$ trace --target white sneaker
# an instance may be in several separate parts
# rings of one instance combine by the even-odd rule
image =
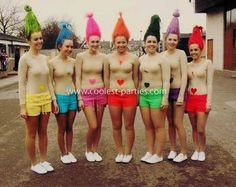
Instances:
[[[55,170],[54,169],[51,165],[52,164],[46,161],[42,162],[39,164],[45,169],[50,172]]]
[[[122,162],[125,163],[129,163],[132,159],[132,154],[128,154],[130,155],[124,155]]]
[[[47,171],[44,167],[43,168],[39,162],[38,164],[37,164],[33,166],[32,164],[31,169],[31,170],[38,174],[46,174],[47,172]]]
[[[77,160],[71,152],[70,153],[69,151],[68,156],[72,163],[76,163],[77,161]]]
[[[118,154],[115,159],[115,162],[119,163],[123,161],[124,155],[122,154]]]
[[[92,162],[96,161],[95,160],[94,155],[93,157],[93,152],[85,152],[85,154],[87,161]]]
[[[93,153],[93,154],[95,161],[99,161],[98,162],[102,161],[102,157],[96,152]]]
[[[177,156],[177,152],[171,150],[168,156],[168,159],[172,160],[173,159]]]
[[[68,155],[63,155],[65,156],[61,156],[61,159],[62,163],[66,164],[70,164],[71,162],[71,160]]]
[[[198,161],[205,161],[206,155],[205,157],[205,152],[199,152]]]
[[[183,153],[179,153],[173,160],[174,162],[178,162],[179,163],[187,159],[187,155],[186,154],[184,155]]]
[[[152,164],[157,163],[163,161],[163,157],[159,157],[157,154],[153,154],[155,155],[151,155],[153,156],[149,158],[146,162]]]
[[[146,162],[150,157],[151,159],[152,155],[150,152],[146,152],[146,153],[141,159],[141,161]]]
[[[191,160],[195,160],[194,161],[198,160],[199,154],[198,150],[197,152],[196,150],[191,157]]]

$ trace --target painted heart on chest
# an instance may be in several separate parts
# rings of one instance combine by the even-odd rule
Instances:
[[[145,81],[144,85],[147,89],[150,85],[150,83],[146,82]]]
[[[96,83],[96,79],[89,79],[89,83],[91,84],[95,84]]]
[[[125,81],[123,79],[119,79],[118,81],[117,79],[117,82],[121,87],[122,83],[123,85]]]
[[[191,88],[191,91],[194,95],[197,91],[197,88]]]

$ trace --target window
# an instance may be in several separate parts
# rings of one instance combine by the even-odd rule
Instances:
[[[236,8],[234,9],[232,9],[231,12],[231,24],[236,24]]]
[[[236,47],[236,29],[234,29],[233,32],[233,46]]]

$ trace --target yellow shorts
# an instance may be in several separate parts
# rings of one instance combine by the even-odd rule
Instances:
[[[44,92],[46,93],[41,93],[37,94],[27,93],[26,96],[26,111],[28,116],[37,116],[43,113],[51,112],[51,105],[52,101],[51,96],[49,92]]]

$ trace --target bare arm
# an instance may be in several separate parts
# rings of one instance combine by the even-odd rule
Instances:
[[[110,75],[109,62],[107,57],[105,57],[104,60],[103,71],[104,73],[103,74],[104,84],[107,90],[108,88],[109,90],[110,84]]]
[[[79,54],[78,53],[76,57],[75,68],[75,77],[76,75],[75,84],[76,82],[75,86],[77,91],[78,96],[78,100],[81,100],[80,89],[81,89],[82,73],[82,65],[83,61],[81,55]]]
[[[162,106],[167,106],[168,104],[168,99],[169,93],[170,83],[169,79],[170,81],[170,66],[168,62],[164,60],[163,56],[161,59],[161,66],[162,74],[163,88],[164,92],[162,93],[164,94],[162,102]]]
[[[213,82],[214,71],[212,63],[209,59],[208,61],[207,70],[207,109],[211,109],[212,98]]]
[[[184,100],[184,95],[187,83],[187,57],[184,51],[181,51],[180,62],[181,78],[181,85],[179,95],[177,100],[177,104],[182,104]]]
[[[135,88],[138,89],[139,83],[139,78],[138,74],[139,68],[139,63],[138,58],[135,58],[135,60],[133,66],[133,76],[132,74],[133,77]]]
[[[140,57],[139,60],[139,64],[138,77],[138,89],[141,89],[142,75],[141,71],[140,70]]]
[[[26,60],[22,57],[21,59],[20,57],[19,66],[18,76],[19,84],[18,82],[19,88],[19,95],[20,105],[25,107],[26,97],[26,88],[27,80],[28,66]]]
[[[53,86],[53,68],[52,64],[48,61],[48,63],[47,64],[49,69],[48,82],[49,91],[53,101],[57,100],[56,99]]]

